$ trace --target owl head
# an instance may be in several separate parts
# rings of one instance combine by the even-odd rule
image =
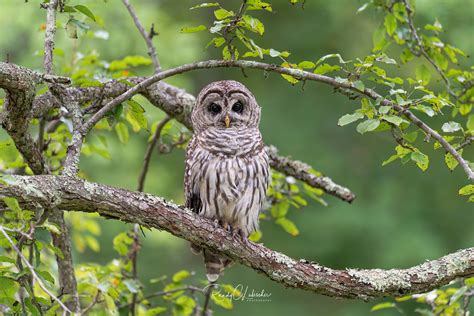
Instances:
[[[259,126],[261,109],[252,93],[240,82],[228,80],[212,82],[202,89],[198,96],[192,112],[191,118],[194,130],[199,133],[211,127],[222,129],[233,128],[237,129],[244,128],[255,128]]]

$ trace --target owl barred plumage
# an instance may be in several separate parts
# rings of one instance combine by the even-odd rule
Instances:
[[[264,202],[270,179],[270,171],[268,159],[258,127],[260,120],[260,108],[251,92],[241,83],[234,81],[218,81],[208,85],[199,94],[191,116],[194,130],[194,135],[187,149],[185,175],[185,186],[186,206],[202,216],[217,221],[234,232],[239,232],[245,239],[250,234],[258,229],[258,216]],[[209,281],[213,283],[217,279],[222,270],[229,262],[208,250],[203,251]],[[193,246],[194,250],[200,250],[199,247]]]

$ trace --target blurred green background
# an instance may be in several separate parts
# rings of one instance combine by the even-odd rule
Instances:
[[[355,125],[337,127],[339,116],[354,111],[356,104],[323,84],[308,82],[304,88],[290,85],[278,75],[272,74],[266,80],[262,72],[248,70],[245,78],[239,70],[218,70],[192,72],[167,80],[195,94],[211,80],[234,79],[243,82],[252,90],[263,109],[261,128],[266,143],[276,145],[281,153],[304,161],[356,193],[357,198],[352,205],[327,196],[328,208],[312,202],[304,209],[291,211],[290,217],[300,230],[300,236],[292,237],[271,222],[262,223],[263,241],[267,246],[295,258],[301,257],[335,268],[400,268],[407,267],[474,245],[474,208],[457,195],[457,190],[468,181],[459,167],[452,174],[444,165],[443,152],[439,150],[430,155],[430,168],[424,173],[413,164],[401,165],[398,161],[382,168],[381,163],[391,155],[396,144],[388,133],[371,133],[361,136],[355,130]],[[315,60],[328,53],[340,53],[346,60],[371,54],[371,33],[381,22],[381,16],[372,10],[356,14],[357,9],[365,0],[306,1],[305,10],[282,1],[273,1],[274,13],[256,14],[266,25],[265,37],[259,40],[262,46],[293,52],[290,61]],[[190,62],[221,57],[218,50],[204,48],[211,37],[208,33],[180,34],[180,27],[210,23],[212,11],[204,9],[192,11],[187,9],[200,1],[132,0],[138,15],[147,28],[154,22],[159,35],[154,39],[163,68],[167,68]],[[236,265],[226,271],[221,281],[271,293],[271,302],[235,302],[234,310],[227,312],[219,307],[215,308],[216,315],[340,315],[367,315],[374,303],[330,298],[299,290],[287,289],[246,267]],[[55,59],[57,73],[73,58],[73,49],[87,54],[95,49],[104,60],[120,59],[127,55],[146,55],[146,47],[121,2],[115,1],[73,1],[74,4],[85,4],[102,19],[109,38],[105,40],[91,35],[102,28],[95,26],[78,40],[69,39],[63,29],[67,16],[60,17],[56,46],[64,50],[64,56]],[[38,8],[40,1],[0,0],[0,58],[27,67],[41,70],[43,34],[41,26],[45,19],[45,11]],[[191,254],[187,242],[163,232],[147,231],[139,257],[139,274],[149,292],[157,288],[147,280],[183,269],[194,270],[200,279],[204,276],[202,259]],[[81,168],[92,181],[135,190],[148,135],[144,131],[132,135],[129,143],[124,147],[111,132],[109,142],[112,160],[95,157],[82,157]],[[443,39],[458,46],[470,55],[474,55],[474,0],[417,0],[417,24],[433,23],[436,17],[448,32],[441,35]],[[176,149],[171,155],[153,155],[145,191],[183,204],[182,184],[184,152]],[[131,225],[109,220],[101,220],[100,252],[75,252],[75,262],[108,262],[116,256],[111,240],[118,232],[130,229]],[[416,63],[407,66],[390,68],[389,73],[402,77],[413,76]],[[146,106],[147,116],[152,123],[163,116],[155,107]],[[465,150],[466,159],[474,160],[472,147]],[[431,120],[430,125],[440,130],[442,120]],[[140,75],[151,75],[150,67],[137,70]],[[396,47],[388,49],[388,55],[400,52]],[[387,310],[378,315],[397,315],[394,311]],[[471,58],[461,62],[472,66]],[[0,131],[0,139],[6,136]]]

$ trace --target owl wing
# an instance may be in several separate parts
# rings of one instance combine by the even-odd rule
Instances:
[[[193,175],[193,171],[196,172],[196,170],[193,170],[194,161],[193,157],[197,146],[197,140],[193,137],[188,145],[186,154],[185,173],[184,183],[185,197],[185,206],[191,210],[196,213],[200,213],[202,206],[201,197],[200,199],[199,191],[195,189],[196,187],[195,182],[194,184],[195,178]]]

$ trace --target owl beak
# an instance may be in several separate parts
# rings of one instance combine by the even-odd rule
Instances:
[[[231,120],[229,116],[229,114],[226,114],[225,118],[225,122],[226,128],[229,128]]]

